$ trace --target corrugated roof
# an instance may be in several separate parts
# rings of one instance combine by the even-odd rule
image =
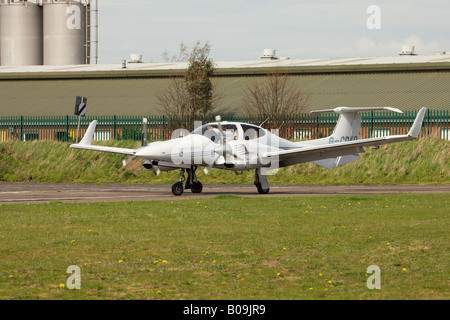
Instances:
[[[243,61],[221,61],[215,62],[217,75],[264,74],[271,69],[285,69],[292,73],[342,72],[394,71],[409,70],[423,70],[450,69],[450,54],[443,55],[428,55],[406,56],[380,57],[338,58],[316,59],[286,59]],[[30,66],[0,67],[0,79],[23,78],[43,78],[54,77],[58,78],[89,77],[110,77],[151,76],[160,77],[181,74],[188,66],[186,62],[174,62],[172,63],[127,63],[127,68],[123,69],[121,63],[115,64],[52,66]]]

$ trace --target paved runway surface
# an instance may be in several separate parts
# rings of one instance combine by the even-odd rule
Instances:
[[[194,194],[187,190],[180,196],[173,196],[171,190],[171,185],[113,184],[102,185],[82,184],[47,184],[21,183],[11,184],[0,184],[0,204],[15,203],[35,203],[55,201],[74,202],[132,201],[170,200],[177,200],[193,198],[206,198],[226,194],[232,194],[244,197],[274,197],[345,194],[384,194],[407,193],[450,193],[450,185],[364,185],[342,186],[294,185],[271,185],[269,194],[263,195],[258,194],[256,188],[252,185],[221,185],[215,184],[204,185],[202,194]]]

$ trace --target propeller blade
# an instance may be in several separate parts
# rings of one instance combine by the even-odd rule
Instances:
[[[123,167],[127,166],[128,164],[136,158],[136,156],[132,156],[126,159],[124,159],[122,163]]]
[[[224,136],[223,129],[221,123],[221,116],[219,115],[218,114],[215,118],[218,123],[218,129],[220,133],[220,144],[223,144],[224,143],[224,139],[225,135]]]
[[[148,120],[147,118],[143,118],[143,125],[142,142],[142,146],[146,146],[147,144],[148,125]]]

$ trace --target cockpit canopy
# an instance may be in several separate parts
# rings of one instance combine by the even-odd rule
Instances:
[[[247,140],[258,139],[266,134],[265,130],[257,126],[249,124],[243,123],[227,123],[225,122],[221,124],[226,143],[235,140]],[[214,142],[219,143],[220,136],[220,132],[218,128],[218,123],[209,123],[195,129],[191,134],[199,134],[204,136],[210,139]]]

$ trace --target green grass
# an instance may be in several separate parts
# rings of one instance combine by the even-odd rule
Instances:
[[[123,156],[119,155],[90,151],[70,149],[68,143],[48,141],[20,142],[0,142],[0,181],[7,182],[106,183],[112,182],[129,183],[172,183],[180,178],[178,170],[156,176],[150,171],[143,169],[141,160],[136,160],[123,169],[122,164]],[[383,146],[376,150],[367,149],[359,161],[330,170],[319,167],[311,163],[301,164],[281,169],[277,174],[269,177],[270,184],[435,184],[450,183],[450,142],[433,138],[428,138],[417,141],[400,143]],[[205,183],[240,183],[253,184],[253,170],[240,175],[222,170],[211,170],[207,176],[202,170],[198,170],[199,180]],[[111,141],[100,143],[103,145],[134,148],[139,147],[139,142],[129,141]]]
[[[140,202],[88,203],[69,203],[53,202],[45,204],[0,205],[2,228],[0,235],[0,299],[449,299],[449,195],[430,194],[426,195],[382,195],[273,198],[242,198],[234,196],[220,196],[213,199]],[[59,284],[65,284],[69,275],[65,271],[70,264],[81,267],[81,290],[71,290]],[[381,290],[369,290],[366,285],[367,278],[366,271],[370,265],[378,265],[381,270]]]

